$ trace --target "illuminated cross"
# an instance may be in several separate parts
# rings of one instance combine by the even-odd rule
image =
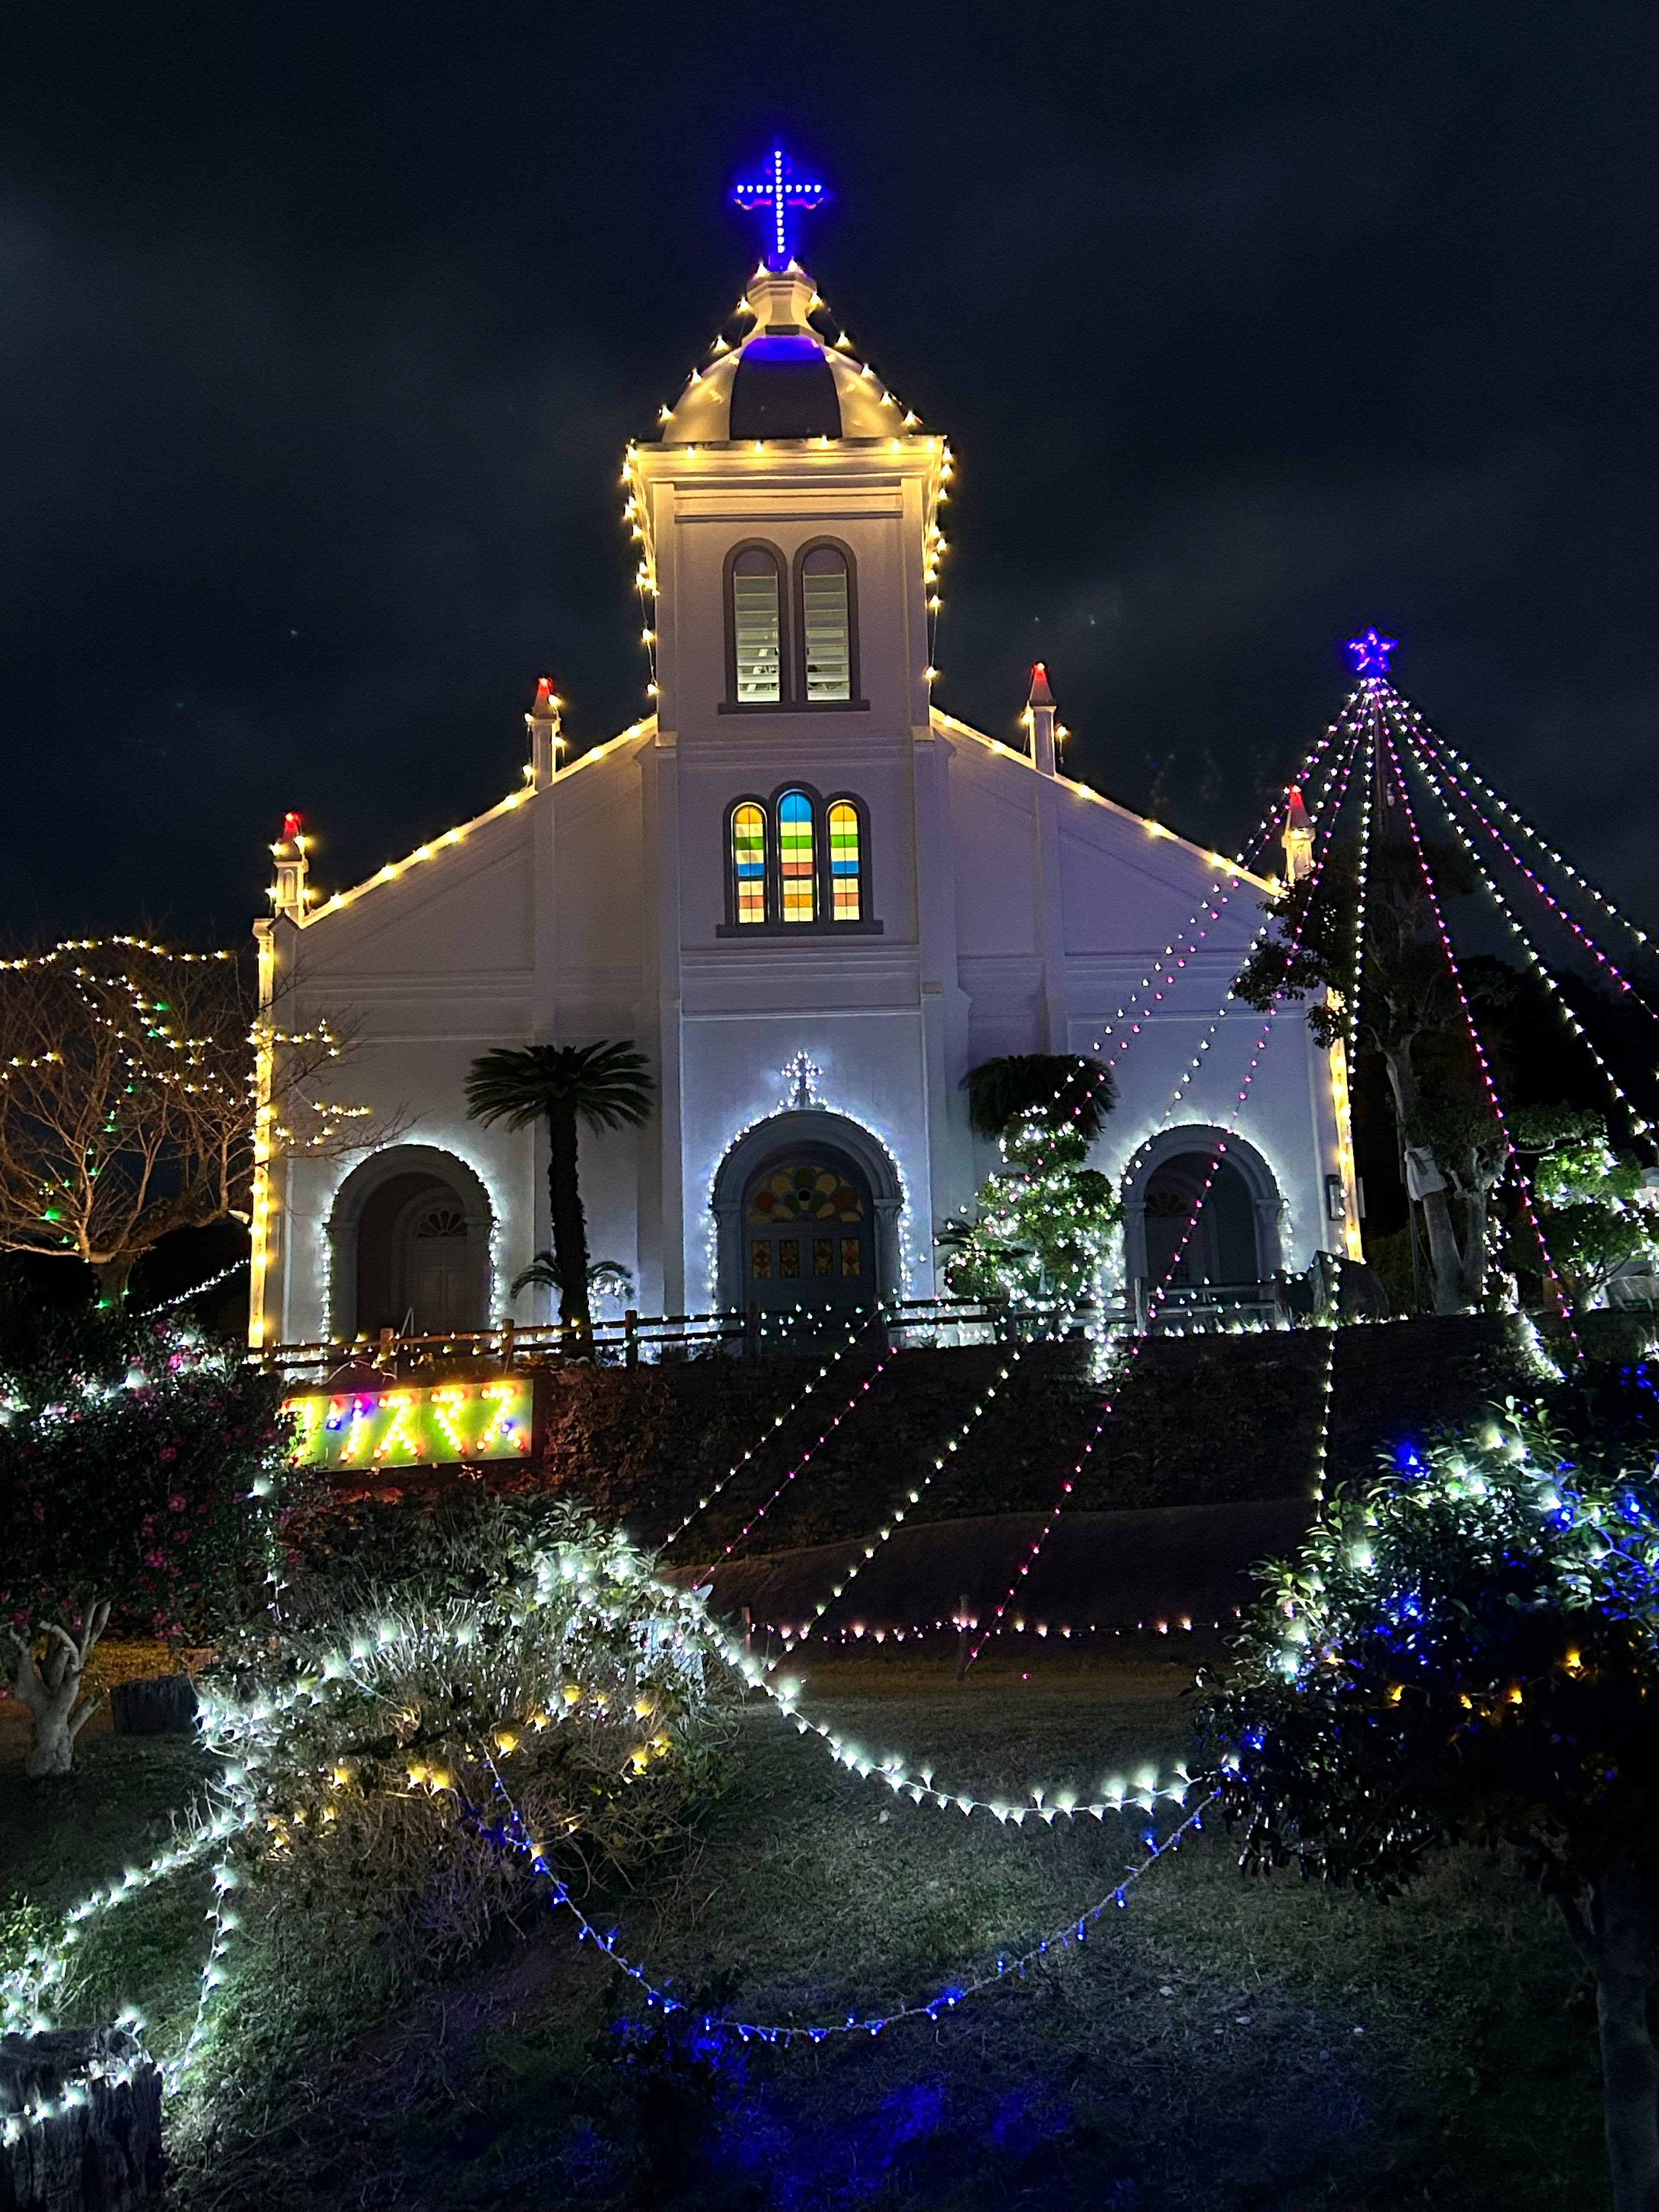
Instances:
[[[791,1084],[793,1091],[788,1103],[797,1110],[807,1109],[817,1103],[813,1086],[814,1081],[823,1071],[804,1052],[799,1052],[787,1062],[781,1072]]]
[[[742,210],[762,213],[766,241],[763,257],[767,267],[777,272],[784,270],[793,261],[799,210],[817,210],[830,197],[827,186],[820,182],[795,177],[793,163],[780,144],[775,144],[763,167],[754,176],[738,179],[731,191],[732,202]]]
[[[1346,649],[1353,659],[1355,672],[1358,677],[1385,676],[1389,673],[1389,657],[1397,646],[1398,641],[1381,637],[1374,626],[1360,635],[1348,641]]]

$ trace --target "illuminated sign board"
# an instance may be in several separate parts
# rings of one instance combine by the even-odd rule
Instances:
[[[422,1465],[513,1460],[530,1453],[534,1426],[532,1378],[505,1376],[489,1381],[298,1395],[283,1401],[283,1411],[296,1423],[291,1463],[326,1472],[404,1468]]]

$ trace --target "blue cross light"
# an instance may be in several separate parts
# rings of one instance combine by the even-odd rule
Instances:
[[[1370,627],[1361,635],[1349,641],[1346,648],[1353,660],[1355,673],[1359,677],[1388,675],[1389,658],[1399,641],[1381,637],[1375,627]]]
[[[799,211],[820,209],[830,197],[828,187],[822,182],[795,177],[793,165],[781,145],[775,143],[761,170],[750,178],[740,178],[732,188],[731,199],[741,210],[762,213],[766,242],[763,256],[765,265],[776,272],[786,269],[794,258]]]

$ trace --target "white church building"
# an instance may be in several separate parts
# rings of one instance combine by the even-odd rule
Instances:
[[[462,1089],[471,1061],[496,1046],[632,1039],[650,1062],[657,1103],[646,1126],[580,1140],[592,1254],[630,1269],[641,1311],[671,1314],[933,1294],[936,1233],[997,1163],[969,1127],[963,1077],[993,1054],[1097,1051],[1109,1025],[1121,1094],[1096,1152],[1124,1194],[1124,1283],[1162,1275],[1225,1132],[1229,1145],[1179,1272],[1187,1281],[1242,1284],[1306,1267],[1320,1250],[1358,1255],[1358,1210],[1342,1060],[1315,1046],[1300,1006],[1285,1007],[1259,1055],[1263,1017],[1237,1006],[1215,1023],[1272,884],[1111,801],[1057,769],[1055,714],[1042,670],[1034,672],[1023,749],[978,732],[935,705],[929,648],[950,453],[838,338],[782,227],[749,287],[747,333],[714,355],[624,461],[625,496],[653,613],[653,714],[565,766],[550,686],[537,690],[523,787],[350,890],[314,897],[295,818],[277,847],[273,917],[257,924],[264,988],[285,1030],[319,1018],[353,1034],[337,1089],[397,1125],[396,1140],[344,1159],[286,1156],[272,1138],[255,1188],[252,1341],[268,1346],[552,1319],[550,1291],[511,1296],[511,1280],[550,1240],[544,1134],[471,1121]]]

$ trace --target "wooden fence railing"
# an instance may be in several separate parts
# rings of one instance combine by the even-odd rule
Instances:
[[[738,1357],[827,1348],[862,1328],[890,1341],[983,1342],[1001,1337],[1080,1333],[1125,1317],[1118,1309],[1073,1309],[1055,1300],[1015,1310],[979,1299],[921,1298],[885,1302],[877,1308],[801,1310],[779,1314],[757,1309],[649,1316],[630,1309],[620,1316],[594,1321],[587,1331],[557,1324],[520,1325],[507,1318],[493,1329],[413,1335],[386,1328],[374,1335],[279,1345],[258,1355],[294,1382],[320,1383],[337,1370],[355,1365],[398,1376],[467,1363],[490,1364],[504,1371],[520,1363],[546,1364],[576,1358],[623,1366],[722,1352]]]

